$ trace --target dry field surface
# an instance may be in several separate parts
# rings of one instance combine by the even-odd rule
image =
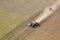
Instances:
[[[30,28],[27,24],[31,21],[35,19],[38,15],[39,14],[43,11],[44,8],[50,5],[55,2],[57,1],[55,0],[0,0],[0,40],[60,40],[60,9],[57,10],[54,15],[53,15],[42,23],[40,27],[34,28]]]

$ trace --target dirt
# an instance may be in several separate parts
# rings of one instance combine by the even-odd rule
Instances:
[[[13,7],[12,8],[10,8],[10,11],[7,5],[7,7],[5,6],[6,8],[8,8],[7,11],[9,11],[9,12],[16,12],[16,13],[19,12],[19,13],[21,12],[22,13],[24,14],[24,13],[27,13],[27,15],[30,13],[31,13],[31,15],[34,15],[32,17],[28,19],[21,24],[17,26],[15,29],[12,30],[11,32],[8,33],[8,34],[3,37],[0,40],[60,40],[59,36],[60,37],[60,31],[59,31],[60,30],[59,27],[60,25],[59,25],[60,23],[59,20],[60,20],[60,12],[59,11],[60,11],[60,9],[56,11],[56,13],[52,16],[43,22],[40,27],[37,27],[37,28],[31,28],[27,25],[30,21],[34,20],[35,17],[41,12],[42,9],[44,9],[47,6],[51,4],[54,2],[54,0],[52,1],[52,0],[40,1],[40,0],[38,0],[36,1],[36,0],[32,0],[32,1],[29,0],[29,1],[28,0],[25,0],[25,1],[24,0],[21,0],[19,1],[19,0],[18,0],[18,4],[19,4],[18,6],[16,6],[17,3],[16,2],[17,2],[17,0],[13,1],[11,0],[11,1],[9,1],[11,3],[12,2],[14,4],[15,3],[15,5],[11,5],[9,6],[10,7],[10,6],[14,6],[14,8]],[[20,7],[19,5],[23,5]],[[20,3],[20,1],[23,1]],[[15,8],[18,10],[15,10]],[[6,3],[5,5],[8,4]],[[11,9],[13,9],[12,11]],[[21,11],[20,9],[22,9]],[[23,3],[21,4],[21,3]],[[50,3],[48,4],[48,3]],[[33,19],[31,20],[31,19]],[[4,1],[4,0],[3,0]],[[13,2],[14,2],[14,3]],[[36,16],[35,16],[36,15]]]
[[[60,30],[59,32],[60,28],[60,21],[59,23],[60,17],[60,10],[56,10],[58,11],[52,16],[43,23],[42,23],[40,27],[35,29],[35,31],[34,31],[30,34],[24,39],[22,40],[28,40],[26,39],[32,40],[36,40],[34,39],[39,40],[60,40]]]

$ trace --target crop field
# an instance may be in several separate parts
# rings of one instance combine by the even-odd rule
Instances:
[[[60,24],[59,26],[60,22],[59,19],[60,21],[60,9],[57,10],[55,14],[56,15],[54,15],[44,22],[41,26],[42,27],[34,28],[36,29],[30,28],[27,26],[28,22],[30,22],[32,19],[33,21],[36,16],[37,15],[41,13],[45,7],[46,7],[54,3],[55,2],[57,1],[55,0],[0,0],[0,40],[60,40],[59,36],[60,38],[60,26],[59,28]],[[56,38],[55,39],[55,37],[56,37]]]

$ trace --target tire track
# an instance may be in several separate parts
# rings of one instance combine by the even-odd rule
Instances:
[[[30,34],[36,30],[32,28],[33,29],[31,29],[24,34],[18,38],[16,39],[19,40],[24,40],[24,38],[25,38]]]

